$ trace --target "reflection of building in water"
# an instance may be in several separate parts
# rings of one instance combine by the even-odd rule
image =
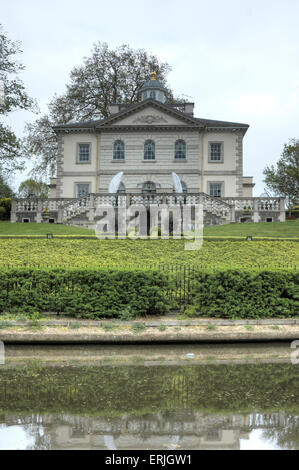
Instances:
[[[137,417],[126,415],[120,418],[94,417],[73,416],[64,414],[49,416],[35,416],[24,418],[13,416],[6,416],[5,422],[9,425],[22,423],[29,434],[36,436],[36,448],[67,449],[130,449],[134,450],[145,449],[159,450],[168,449],[240,449],[240,439],[248,439],[251,431],[255,429],[264,429],[283,428],[286,424],[286,417],[284,413],[238,415],[211,414],[209,415],[194,411],[184,410],[179,412],[169,412]]]

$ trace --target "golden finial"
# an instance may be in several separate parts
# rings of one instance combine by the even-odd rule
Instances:
[[[151,80],[156,80],[156,72],[152,72],[151,75]]]

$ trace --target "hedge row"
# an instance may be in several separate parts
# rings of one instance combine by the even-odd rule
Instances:
[[[225,271],[199,275],[193,280],[190,294],[191,304],[185,311],[191,315],[198,315],[208,317],[235,319],[246,319],[280,317],[292,317],[299,316],[299,274],[291,271],[279,272],[265,271],[261,272],[253,271]]]
[[[71,269],[24,269],[8,269],[0,271],[0,312],[6,312],[13,311],[26,313],[34,310],[41,312],[61,312],[70,313],[78,317],[106,317],[137,316],[149,314],[163,314],[168,307],[166,296],[168,288],[168,281],[163,273],[154,271]]]
[[[187,314],[207,317],[230,318],[246,318],[295,317],[299,312],[299,274],[293,271],[253,271],[248,270],[220,271],[206,273],[189,271],[188,278],[179,279],[184,274],[157,270],[134,269],[92,269],[84,268],[62,269],[32,268],[0,269],[0,312],[61,312],[69,313],[77,317],[95,318],[100,317],[114,317],[126,319],[149,314],[161,315],[173,307],[178,307],[185,300],[189,299],[189,304],[185,310]]]

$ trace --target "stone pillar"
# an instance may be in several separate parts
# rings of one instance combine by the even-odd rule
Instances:
[[[57,223],[61,223],[60,224],[62,223],[63,215],[63,208],[59,205],[57,213]]]
[[[17,203],[15,199],[12,199],[11,208],[11,213],[10,222],[12,223],[16,223],[17,221],[17,215],[16,211],[17,207]]]
[[[258,199],[253,199],[253,221],[254,223],[258,223],[260,220],[260,218],[258,206]]]
[[[236,222],[235,209],[235,204],[231,204],[233,205],[230,205],[230,222]]]
[[[286,218],[285,205],[285,198],[280,198],[280,208],[279,221],[281,222],[285,222]]]
[[[36,221],[37,223],[41,223],[42,221],[42,201],[40,200],[37,201],[37,206]]]

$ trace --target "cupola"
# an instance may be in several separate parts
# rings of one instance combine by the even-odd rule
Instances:
[[[166,89],[163,83],[162,82],[157,80],[156,77],[156,72],[152,72],[151,75],[151,79],[145,82],[142,86],[139,91],[139,93],[141,96],[141,101],[143,101],[150,98],[165,103],[166,99]]]

